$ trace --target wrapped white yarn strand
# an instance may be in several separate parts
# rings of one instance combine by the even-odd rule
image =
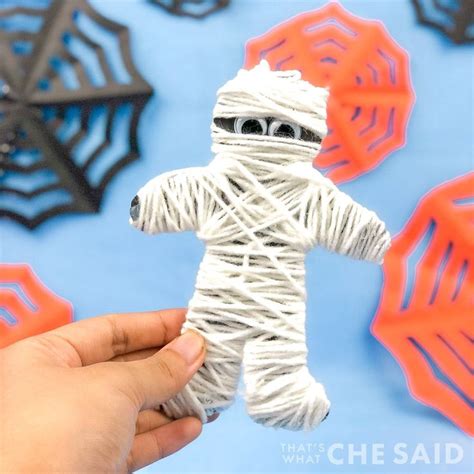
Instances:
[[[167,415],[177,418],[187,415],[199,416],[204,423],[212,413],[223,410],[233,402],[243,361],[247,405],[250,416],[263,425],[297,430],[314,428],[326,417],[330,406],[323,386],[308,372],[305,330],[305,253],[317,244],[344,255],[380,263],[390,244],[390,237],[383,224],[375,214],[355,202],[310,165],[320,148],[320,143],[276,136],[247,135],[227,131],[213,123],[212,128],[214,160],[206,167],[185,169],[157,176],[138,192],[140,207],[133,224],[148,233],[194,230],[206,244],[206,252],[199,269],[194,296],[190,302],[185,327],[200,331],[207,340],[207,357],[204,365],[180,394],[162,406]],[[322,138],[326,133],[326,104],[328,92],[303,81],[298,71],[273,72],[264,61],[251,71],[240,71],[237,77],[219,90],[214,118],[271,117],[297,124]]]

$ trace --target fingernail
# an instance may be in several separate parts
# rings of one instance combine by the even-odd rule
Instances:
[[[188,364],[192,364],[196,361],[203,351],[204,347],[204,341],[203,337],[194,331],[187,331],[169,344],[168,348],[180,354],[185,360]]]

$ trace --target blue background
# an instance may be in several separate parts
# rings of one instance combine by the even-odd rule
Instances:
[[[29,263],[47,286],[74,303],[76,320],[103,313],[135,311],[186,306],[204,247],[192,233],[149,237],[128,226],[129,203],[138,188],[155,175],[170,169],[207,164],[211,156],[209,127],[216,89],[233,76],[243,63],[244,42],[296,14],[324,5],[320,0],[233,0],[230,7],[201,21],[174,17],[142,0],[96,0],[90,2],[100,13],[129,27],[134,64],[156,91],[141,117],[139,132],[142,158],[124,170],[109,185],[100,215],[60,216],[31,232],[12,222],[0,222],[1,261]],[[438,413],[410,398],[400,367],[369,333],[369,326],[376,309],[382,280],[381,268],[317,250],[307,256],[308,317],[307,326],[311,370],[325,384],[332,403],[330,418],[312,433],[297,433],[263,428],[247,418],[241,398],[213,424],[206,426],[200,438],[181,452],[147,469],[153,472],[473,472],[472,441]],[[375,170],[341,188],[363,204],[377,212],[394,235],[400,231],[421,197],[434,186],[471,170],[473,163],[473,56],[471,47],[455,47],[433,30],[418,26],[408,0],[345,0],[342,4],[356,15],[383,21],[395,40],[410,53],[417,101],[409,125],[407,146],[394,153]],[[420,442],[432,453],[433,443],[457,443],[465,449],[462,464],[397,465],[392,462],[392,444],[405,441],[410,454]],[[282,443],[306,450],[305,454],[316,454],[314,444],[345,443],[345,464],[333,466],[323,453],[318,464],[284,463]],[[347,463],[348,444],[368,443],[369,457],[367,465]],[[387,451],[384,466],[370,463],[371,443],[384,443]]]

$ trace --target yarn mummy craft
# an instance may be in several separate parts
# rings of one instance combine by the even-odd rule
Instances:
[[[220,89],[213,115],[212,133],[214,158],[208,166],[174,171],[158,176],[143,187],[132,201],[131,222],[135,227],[150,234],[194,230],[206,246],[184,328],[200,331],[208,342],[206,362],[181,393],[161,407],[168,416],[175,418],[192,415],[206,422],[209,416],[226,408],[233,402],[238,383],[242,361],[248,412],[253,419],[263,425],[297,430],[314,428],[328,415],[330,405],[323,386],[308,372],[305,333],[305,253],[318,244],[345,255],[380,263],[390,244],[390,236],[376,214],[358,204],[312,167],[312,161],[321,148],[321,142],[326,134],[326,106],[328,91],[302,80],[299,71],[272,71],[265,61],[251,70],[241,70],[236,77]]]

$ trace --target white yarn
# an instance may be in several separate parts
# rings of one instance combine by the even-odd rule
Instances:
[[[200,331],[207,340],[207,357],[204,365],[180,394],[162,406],[167,415],[177,418],[193,414],[205,422],[210,414],[225,409],[233,402],[243,358],[248,412],[254,420],[267,426],[282,427],[294,430],[314,428],[326,417],[330,406],[323,386],[308,372],[305,330],[305,253],[317,244],[349,256],[380,263],[390,243],[390,237],[383,224],[374,213],[357,204],[311,166],[311,162],[320,149],[319,143],[278,137],[236,134],[212,124],[214,160],[206,167],[185,169],[164,174],[152,180],[139,191],[140,213],[133,225],[149,233],[194,230],[206,244],[206,251],[198,272],[195,292],[190,302],[185,327]],[[265,62],[252,70],[239,72],[238,76],[219,90],[213,117],[272,117],[297,123],[322,137],[325,133],[327,91],[302,81],[298,72],[272,72]]]

